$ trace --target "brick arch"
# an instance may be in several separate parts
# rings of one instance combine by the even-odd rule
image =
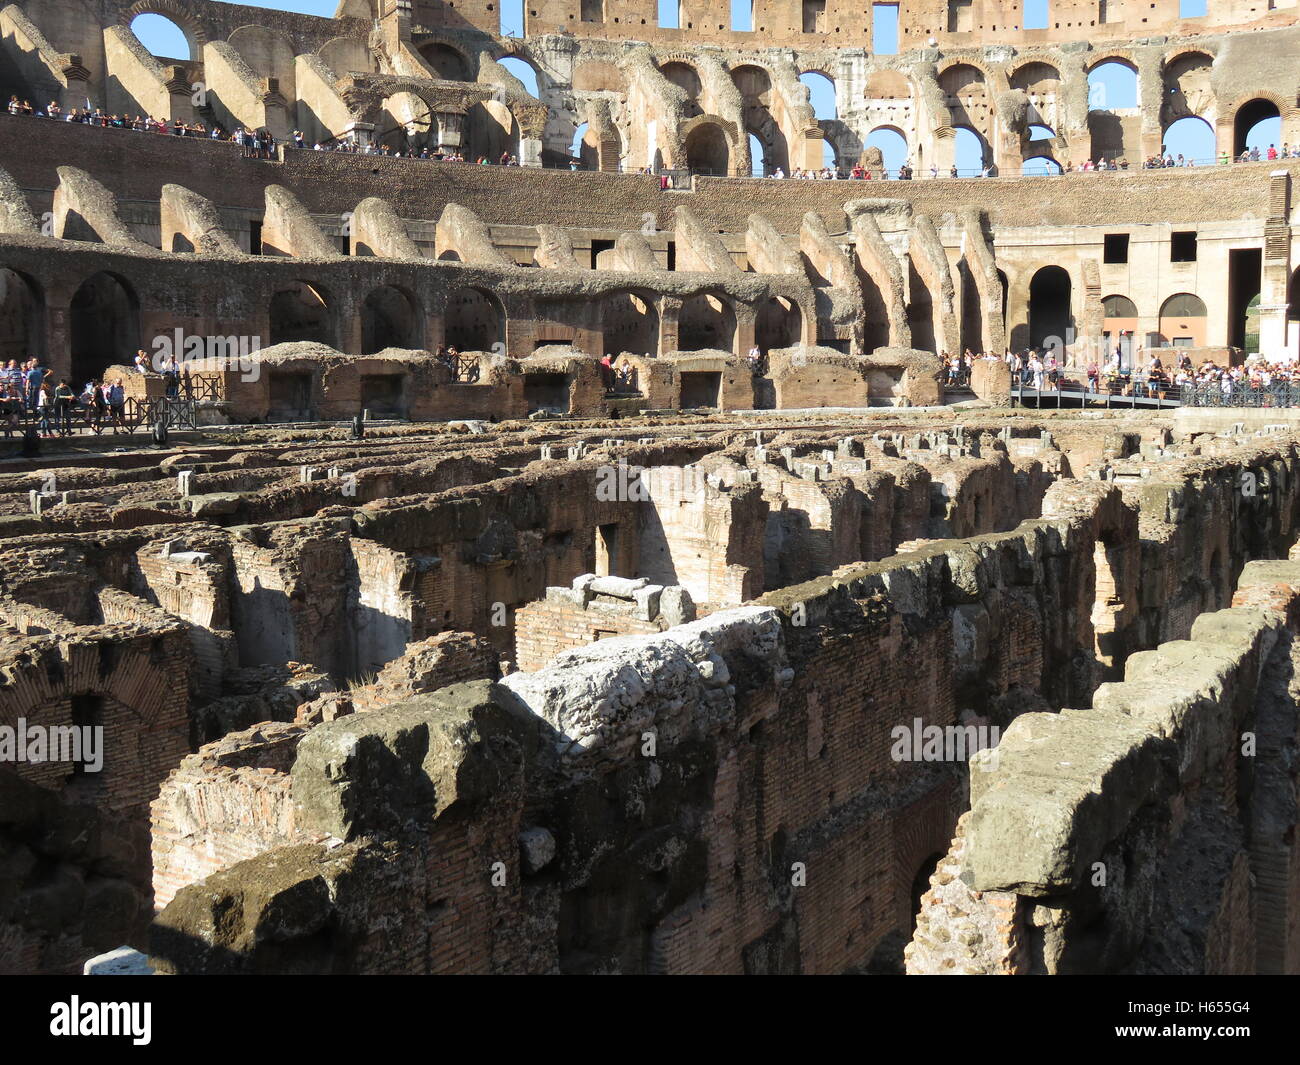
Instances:
[[[1161,61],[1161,68],[1162,74],[1170,66],[1179,59],[1191,55],[1201,55],[1210,59],[1213,64],[1218,58],[1215,48],[1206,46],[1189,44],[1177,47],[1164,55]]]
[[[1061,63],[1049,53],[1044,53],[1040,55],[1029,55],[1019,56],[1014,63],[1006,68],[1006,76],[1009,82],[1015,78],[1017,74],[1027,67],[1035,65],[1042,65],[1050,67],[1055,71],[1059,81],[1065,81],[1065,76],[1061,69]]]
[[[143,14],[154,14],[162,16],[174,22],[182,31],[190,42],[192,60],[200,60],[203,46],[211,39],[204,25],[202,17],[181,0],[137,0],[121,11],[119,18],[120,24],[129,28],[135,18]]]
[[[1292,99],[1267,89],[1261,89],[1240,94],[1220,109],[1222,121],[1235,121],[1237,112],[1245,105],[1256,99],[1265,100],[1277,107],[1280,116],[1285,119],[1295,116],[1300,110]]]
[[[1141,66],[1138,60],[1129,49],[1115,48],[1099,54],[1096,58],[1086,62],[1084,70],[1086,76],[1099,66],[1107,62],[1115,61],[1123,63],[1131,67],[1140,76]]]
[[[942,77],[945,72],[960,66],[968,66],[980,72],[986,85],[990,83],[992,72],[989,66],[982,62],[967,58],[954,58],[937,68],[934,76],[936,81]]]

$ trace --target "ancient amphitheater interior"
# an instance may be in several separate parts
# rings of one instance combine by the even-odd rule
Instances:
[[[1300,8],[1290,0],[1069,0],[751,0],[329,0],[316,15],[202,0],[0,0],[0,363],[4,456],[0,461],[0,971],[13,974],[479,974],[1232,975],[1300,973],[1300,403],[1300,211]]]

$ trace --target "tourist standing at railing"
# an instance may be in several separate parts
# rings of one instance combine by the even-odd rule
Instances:
[[[54,407],[55,419],[58,435],[67,436],[72,433],[71,416],[72,406],[75,399],[75,395],[66,378],[62,378],[54,392]]]
[[[36,408],[39,419],[39,433],[47,439],[53,436],[50,419],[52,402],[48,383],[42,383],[38,390]]]
[[[168,357],[161,371],[166,380],[165,389],[166,398],[175,399],[179,393],[180,370],[174,354]]]
[[[125,395],[122,379],[118,379],[108,388],[107,397],[113,428],[114,435],[117,435],[119,431],[125,433],[127,430],[124,419]]]

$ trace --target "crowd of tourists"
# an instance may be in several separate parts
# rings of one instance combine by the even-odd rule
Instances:
[[[203,122],[188,123],[140,114],[108,113],[99,108],[74,108],[65,110],[53,100],[43,109],[36,108],[28,101],[11,96],[7,109],[11,115],[40,117],[50,120],[190,138],[233,143],[240,147],[245,157],[268,159],[273,157],[277,142],[269,130],[238,127],[232,131],[227,131],[215,124],[209,128]]]

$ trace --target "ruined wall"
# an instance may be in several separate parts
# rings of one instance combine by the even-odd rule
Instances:
[[[1300,963],[1300,880],[1295,852],[1295,770],[1284,753],[1298,741],[1293,681],[1300,570],[1293,562],[1256,562],[1245,567],[1233,607],[1198,617],[1189,637],[1130,657],[1123,682],[1101,685],[1088,709],[1024,716],[1009,729],[991,758],[971,775],[971,810],[925,896],[915,936],[907,949],[908,972],[1223,974],[1295,972]]]

